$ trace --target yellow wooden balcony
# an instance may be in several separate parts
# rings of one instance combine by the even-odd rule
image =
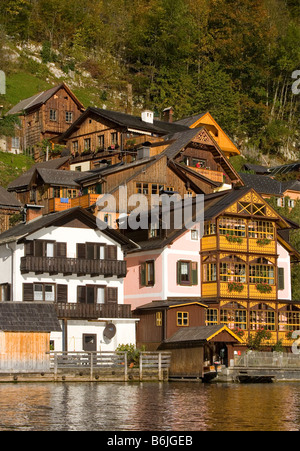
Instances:
[[[230,283],[228,282],[221,282],[220,285],[220,295],[223,297],[238,298],[243,299],[248,298],[248,285],[246,284],[241,285],[243,286],[243,287],[242,291],[238,291],[234,290],[230,291],[229,286]]]
[[[270,289],[270,292],[263,292],[259,291],[256,287],[256,284],[249,284],[249,298],[252,299],[260,299],[264,300],[269,299],[276,299],[277,295],[276,285],[269,285]]]
[[[225,235],[221,235],[219,238],[220,249],[226,251],[235,251],[239,253],[246,252],[247,252],[247,238],[241,237],[240,242],[229,241],[226,237]]]
[[[202,297],[208,298],[217,296],[217,282],[211,282],[207,283],[202,283],[202,291],[201,293]]]
[[[257,253],[262,254],[268,254],[268,255],[277,253],[275,240],[269,240],[271,241],[267,244],[259,244],[260,242],[261,241],[256,238],[249,238],[249,252]]]
[[[215,250],[217,246],[217,239],[216,235],[211,235],[213,236],[206,236],[201,239],[201,249],[202,251]]]

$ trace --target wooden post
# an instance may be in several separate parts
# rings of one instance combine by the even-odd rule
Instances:
[[[161,352],[159,352],[158,357],[158,377],[159,381],[162,381],[163,380],[162,369],[162,356]]]
[[[141,382],[143,379],[143,373],[142,375],[143,371],[143,357],[142,359],[143,353],[141,352],[140,351],[139,367],[139,377]]]
[[[128,358],[127,352],[125,352],[124,357],[124,379],[126,383],[128,380],[128,360],[127,356]]]
[[[93,352],[91,352],[90,355],[90,378],[92,381],[93,377]]]
[[[57,380],[58,362],[57,355],[57,353],[54,353],[54,379]]]

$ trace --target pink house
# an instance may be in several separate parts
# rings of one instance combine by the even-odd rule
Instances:
[[[132,305],[133,310],[138,307],[152,301],[157,301],[169,299],[191,299],[195,300],[201,298],[200,261],[200,241],[199,230],[194,230],[174,230],[168,236],[161,239],[149,239],[148,241],[140,243],[140,248],[133,252],[129,252],[126,257],[127,265],[127,275],[125,279],[124,294],[124,302]]]

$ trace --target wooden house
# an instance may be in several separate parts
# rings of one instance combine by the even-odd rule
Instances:
[[[2,187],[0,187],[0,233],[1,233],[9,229],[10,225],[10,220],[12,216],[20,213],[22,205],[15,196],[15,195],[9,192]]]
[[[189,117],[177,121],[174,123],[186,126],[190,128],[195,128],[204,127],[208,131],[210,135],[217,143],[220,148],[224,154],[228,158],[232,156],[240,155],[240,152],[233,140],[229,136],[221,127],[212,116],[209,112],[205,112],[200,114]]]
[[[51,139],[65,132],[70,126],[81,114],[84,110],[84,106],[65,83],[59,85],[37,94],[29,98],[22,100],[8,111],[6,115],[19,115],[21,120],[21,131],[20,146],[22,150],[31,148],[45,139]]]
[[[245,186],[254,188],[263,198],[268,199],[274,197],[277,199],[277,206],[282,207],[288,206],[291,210],[295,206],[295,202],[300,199],[300,180],[280,181],[275,179],[269,175],[265,175],[245,173],[240,173],[240,176],[244,182]]]
[[[92,350],[96,351],[103,350],[114,351],[119,344],[128,343],[135,343],[135,324],[136,320],[132,318],[130,305],[124,303],[123,285],[126,272],[125,252],[136,245],[118,232],[109,228],[100,231],[95,216],[80,207],[65,211],[44,215],[16,226],[0,235],[0,288],[4,301],[11,301],[15,304],[40,302],[55,308],[57,316],[62,322],[62,332],[52,332],[50,338],[54,350],[77,351]],[[113,324],[116,334],[107,341],[104,331],[108,324]]]
[[[25,373],[32,372],[46,372],[50,370],[50,332],[61,332],[61,327],[53,305],[45,303],[7,302],[0,302],[0,373],[11,372]]]
[[[279,215],[254,189],[245,187],[204,195],[204,219],[203,236],[198,234],[198,239],[192,241],[197,235],[197,230],[187,230],[183,224],[181,230],[171,226],[167,231],[162,228],[163,222],[159,215],[158,228],[153,234],[146,230],[124,230],[125,235],[138,244],[139,248],[127,253],[128,271],[125,287],[125,299],[137,308],[148,299],[160,301],[182,295],[190,299],[200,297],[200,302],[206,305],[206,325],[227,325],[231,330],[240,332],[246,346],[249,334],[254,334],[261,328],[265,328],[271,333],[271,338],[266,345],[273,346],[279,341],[288,348],[292,345],[290,334],[294,331],[300,329],[300,301],[292,299],[291,288],[291,264],[300,260],[300,253],[291,246],[288,240],[288,232],[300,226]],[[151,211],[148,215],[149,225],[151,221]]]
[[[212,326],[202,326],[182,328],[169,338],[162,342],[157,350],[168,350],[171,354],[171,363],[169,371],[169,376],[172,380],[177,379],[202,379],[204,382],[212,380],[216,375],[221,365],[228,366],[230,362],[234,357],[234,352],[238,352],[242,347],[242,340],[230,329],[224,325],[214,325]]]

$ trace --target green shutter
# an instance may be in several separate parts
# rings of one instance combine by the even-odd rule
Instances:
[[[278,268],[278,288],[279,290],[283,290],[284,288],[284,268]]]
[[[198,285],[198,263],[196,262],[192,262],[191,265],[192,265],[191,270],[191,277],[192,285]]]
[[[180,285],[181,283],[181,263],[179,260],[177,263],[177,284]]]
[[[143,263],[141,265],[141,284],[142,286],[146,286],[146,265],[147,264]]]

